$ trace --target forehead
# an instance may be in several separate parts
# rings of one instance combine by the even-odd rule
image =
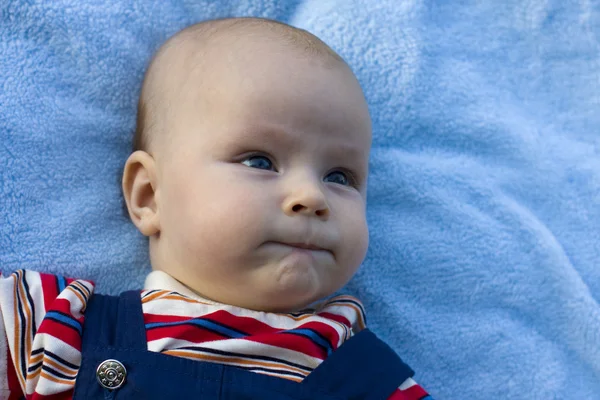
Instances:
[[[368,108],[359,84],[349,68],[342,63],[332,66],[323,65],[320,61],[299,57],[295,53],[273,52],[259,47],[253,54],[242,55],[243,62],[234,62],[217,69],[213,81],[213,96],[208,100],[220,111],[225,111],[250,125],[260,124],[270,121],[276,125],[301,126],[305,129],[323,133],[327,137],[342,137],[346,139],[370,139],[371,128]]]
[[[359,84],[349,68],[344,63],[326,64],[281,47],[269,45],[264,41],[257,41],[249,45],[245,43],[221,43],[222,46],[212,46],[208,52],[203,53],[203,58],[187,63],[181,76],[187,76],[180,84],[179,94],[176,98],[172,122],[179,125],[180,130],[202,137],[202,141],[225,141],[237,140],[241,137],[262,139],[292,147],[310,142],[314,145],[336,147],[358,157],[368,157],[371,140],[371,123],[366,102]]]
[[[230,102],[221,104],[221,112],[214,112],[210,131],[215,134],[205,138],[210,142],[217,142],[232,146],[239,144],[240,150],[251,150],[243,146],[265,146],[264,150],[275,149],[282,149],[289,152],[302,152],[313,157],[320,156],[339,158],[343,157],[367,162],[371,143],[370,121],[352,104],[346,104],[342,101],[336,102],[329,96],[298,95],[289,97],[279,89],[254,94],[250,96],[238,96]]]

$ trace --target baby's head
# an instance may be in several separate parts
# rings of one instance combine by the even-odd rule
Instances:
[[[142,89],[138,114],[137,150],[127,160],[123,177],[123,189],[130,217],[142,234],[148,236],[152,269],[166,272],[202,296],[215,301],[257,310],[280,312],[297,310],[340,289],[354,274],[365,257],[368,245],[368,233],[365,214],[368,161],[371,142],[371,124],[367,105],[358,82],[347,64],[319,39],[305,31],[272,21],[252,18],[239,18],[205,22],[185,29],[172,38],[159,50],[147,72]]]

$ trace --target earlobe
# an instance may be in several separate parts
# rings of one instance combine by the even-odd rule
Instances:
[[[144,151],[136,151],[130,155],[126,162],[123,173],[122,186],[125,199],[130,217],[132,221],[143,235],[148,236],[153,236],[160,232],[160,226],[157,191],[158,187],[155,160],[151,155]]]

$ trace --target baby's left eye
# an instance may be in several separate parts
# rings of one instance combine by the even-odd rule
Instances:
[[[329,182],[339,184],[345,186],[349,186],[353,184],[352,179],[352,177],[348,174],[342,171],[336,171],[329,173],[324,179],[325,182]]]

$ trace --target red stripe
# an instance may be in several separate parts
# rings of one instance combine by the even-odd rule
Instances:
[[[269,334],[280,331],[280,329],[275,328],[263,322],[251,317],[236,316],[224,310],[219,310],[205,316],[211,320],[240,331],[247,333],[248,335]]]
[[[329,324],[317,321],[312,321],[301,325],[297,329],[311,329],[317,332],[327,340],[332,346],[332,350],[336,350],[338,347],[339,335],[338,331]]]
[[[10,356],[10,352],[7,352],[7,373],[8,387],[10,391],[10,395],[9,400],[20,399],[23,395],[23,393],[18,380],[15,369],[14,365]]]
[[[228,339],[228,337],[223,336],[211,331],[205,329],[199,326],[185,325],[180,325],[174,326],[155,328],[146,331],[147,342],[166,338],[174,338],[184,340],[198,344],[210,341]]]
[[[74,397],[73,396],[74,389],[69,389],[69,390],[62,392],[50,395],[44,395],[36,393],[32,395],[27,397],[28,400],[70,400]]]
[[[418,400],[428,395],[428,394],[422,387],[417,384],[414,385],[406,389],[401,391],[406,397],[404,398],[411,400]]]
[[[57,298],[52,302],[50,307],[47,307],[47,311],[45,312],[53,311],[57,311],[73,317],[73,315],[71,312],[71,303],[69,300],[62,298]]]
[[[146,324],[151,323],[158,323],[181,322],[198,318],[201,319],[210,320],[222,324],[235,330],[239,330],[250,335],[269,333],[274,333],[281,330],[272,327],[267,324],[250,317],[240,317],[223,310],[219,310],[214,312],[197,317],[189,316],[180,316],[153,314],[144,314],[144,321]]]
[[[58,295],[57,276],[45,273],[39,273],[42,287],[44,302],[45,311],[47,312],[50,307]]]
[[[352,325],[349,320],[345,317],[341,315],[331,313],[327,312],[319,312],[318,315],[327,319],[330,319],[343,324],[347,326],[348,328],[352,328]]]
[[[69,277],[64,277],[66,281],[66,286],[70,285],[72,283],[77,280],[78,280],[80,279],[68,278]],[[91,280],[90,282],[93,284],[93,283]]]
[[[43,333],[48,334],[68,344],[81,352],[81,337],[78,332],[74,329],[69,328],[62,324],[57,322],[50,319],[45,318],[40,325],[38,330],[38,334]]]

